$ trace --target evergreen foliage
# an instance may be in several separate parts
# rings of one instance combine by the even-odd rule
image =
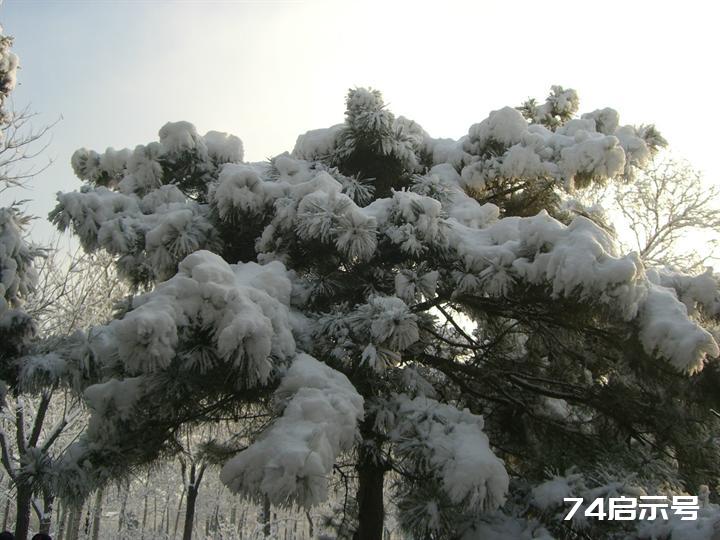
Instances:
[[[79,192],[61,193],[51,217],[61,230],[72,229],[88,251],[102,249],[116,257],[118,272],[139,291],[115,320],[75,338],[64,351],[92,364],[85,394],[92,415],[88,429],[64,460],[60,477],[66,493],[81,498],[98,485],[179,449],[179,431],[262,408],[276,418],[248,440],[244,434],[233,440],[238,454],[225,462],[220,477],[232,490],[279,505],[312,506],[325,498],[333,469],[354,478],[358,505],[347,505],[338,527],[360,539],[381,538],[384,488],[387,483],[403,527],[416,538],[484,538],[493,531],[507,538],[571,534],[556,514],[565,508],[546,482],[567,487],[566,493],[694,493],[720,475],[716,433],[719,426],[715,326],[720,307],[716,276],[680,276],[660,282],[634,253],[622,255],[607,230],[562,204],[569,192],[613,181],[629,182],[665,142],[653,127],[619,126],[618,113],[608,108],[575,117],[579,104],[575,91],[554,87],[547,101],[494,111],[458,141],[432,138],[413,122],[391,114],[377,90],[349,90],[345,123],[299,136],[295,149],[263,163],[244,163],[241,141],[214,131],[202,136],[187,122],[169,123],[160,130],[159,141],[130,150],[98,152],[82,149],[73,155],[73,168],[85,184]],[[629,522],[601,534],[638,534]],[[572,522],[575,531],[599,524]],[[686,287],[692,279],[703,279],[703,287]],[[341,455],[355,466],[338,465]]]

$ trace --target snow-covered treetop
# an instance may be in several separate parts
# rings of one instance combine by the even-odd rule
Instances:
[[[351,448],[359,422],[363,431],[382,431],[398,459],[407,460],[409,473],[444,491],[443,512],[493,509],[503,503],[508,483],[505,468],[489,447],[481,416],[432,403],[435,381],[418,373],[446,362],[463,368],[463,359],[485,348],[459,329],[449,333],[430,310],[451,303],[456,308],[529,325],[527,306],[574,306],[592,314],[593,323],[621,326],[624,338],[637,340],[641,356],[691,374],[720,353],[714,337],[693,318],[698,312],[717,314],[717,280],[711,276],[693,283],[648,272],[636,253],[620,254],[611,235],[588,218],[563,214],[558,203],[561,192],[612,180],[628,181],[664,141],[652,127],[619,126],[618,113],[606,108],[573,119],[579,105],[575,91],[554,87],[546,104],[494,110],[458,141],[431,138],[418,124],[388,111],[378,91],[359,89],[349,91],[345,123],[300,135],[294,150],[262,163],[244,163],[240,139],[213,131],[201,137],[188,122],[166,123],[156,141],[132,150],[76,151],[71,163],[85,184],[79,192],[61,193],[51,219],[62,229],[72,228],[87,250],[104,249],[117,257],[119,271],[134,284],[155,288],[134,298],[122,317],[90,332],[82,348],[107,376],[86,392],[94,416],[88,431],[65,466],[78,479],[101,464],[111,468],[147,458],[165,448],[175,426],[194,418],[201,403],[218,399],[252,400],[273,390],[279,418],[258,441],[227,464],[222,477],[233,490],[266,494],[277,503],[313,504],[325,496],[324,484],[338,455]],[[125,442],[151,422],[157,429],[140,455]],[[170,403],[149,419],[147,411],[159,403]],[[192,392],[193,404],[180,400]],[[514,356],[530,353],[517,346]]]

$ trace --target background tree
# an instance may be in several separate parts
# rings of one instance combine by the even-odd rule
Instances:
[[[0,210],[0,343],[4,344],[0,350],[0,379],[2,383],[2,401],[9,386],[15,406],[16,426],[16,439],[22,457],[29,457],[26,449],[37,445],[40,432],[35,423],[31,432],[26,435],[24,399],[19,394],[20,364],[19,357],[26,352],[31,340],[36,335],[36,325],[31,316],[23,309],[23,305],[36,286],[37,276],[33,261],[45,252],[26,241],[24,231],[30,219],[21,212],[21,203],[14,201]],[[2,129],[0,136],[0,194],[5,196],[8,188],[20,186],[32,175],[27,172],[18,172],[17,167],[34,156],[31,149],[44,132],[26,134],[23,130],[28,117],[26,113],[16,115],[5,108],[10,94],[15,87],[18,58],[11,50],[12,38],[3,34],[0,28],[0,125]],[[3,432],[0,437],[3,464],[16,489],[16,536],[23,540],[27,537],[33,487],[31,482],[22,471],[28,462],[12,463],[7,438]],[[46,410],[46,405],[42,399],[36,416],[41,422]]]
[[[626,250],[636,250],[648,266],[657,267],[667,266],[691,273],[701,271],[717,257],[718,231],[720,227],[720,189],[717,185],[707,181],[687,163],[663,154],[638,174],[632,183],[626,184],[620,183],[614,184],[594,195],[593,199],[606,207],[607,214],[621,216],[616,226],[619,238]]]

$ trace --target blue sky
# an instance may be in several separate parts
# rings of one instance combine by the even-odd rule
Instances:
[[[0,22],[14,38],[22,68],[14,101],[40,113],[35,122],[39,127],[58,118],[46,156],[55,163],[32,182],[29,190],[2,196],[34,199],[28,209],[42,217],[53,207],[54,192],[79,188],[68,162],[74,149],[84,146],[99,151],[150,142],[167,120],[189,120],[202,132],[212,129],[231,132],[243,138],[247,159],[260,160],[292,148],[298,133],[342,122],[346,89],[358,85],[381,89],[394,112],[416,119],[431,135],[458,138],[495,108],[518,104],[529,96],[543,98],[553,83],[578,89],[582,111],[608,106],[619,109],[622,123],[656,123],[678,152],[706,171],[708,181],[720,181],[714,138],[714,104],[720,94],[716,65],[720,42],[716,29],[717,9],[711,2],[478,2],[306,1],[90,1],[6,0],[0,10]],[[42,242],[51,235],[52,227],[38,219],[33,236]]]

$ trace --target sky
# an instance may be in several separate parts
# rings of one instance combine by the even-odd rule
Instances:
[[[166,121],[189,120],[203,133],[211,129],[237,134],[244,142],[246,160],[261,160],[291,149],[299,133],[342,122],[347,88],[366,85],[381,90],[394,113],[413,119],[434,137],[461,137],[493,109],[518,105],[530,96],[543,100],[553,83],[578,90],[582,112],[608,106],[619,110],[622,123],[655,123],[676,152],[704,172],[708,182],[720,183],[720,171],[711,116],[720,93],[718,70],[720,7],[709,1],[660,2],[498,1],[452,2],[357,1],[121,0],[5,0],[0,9],[0,23],[14,39],[22,68],[13,102],[39,113],[33,120],[37,128],[55,122],[44,158],[54,162],[23,191],[0,193],[0,207],[15,199],[31,199],[27,210],[42,218],[52,209],[56,192],[80,188],[69,164],[73,150],[132,147],[157,139],[157,131]],[[34,221],[33,238],[39,242],[49,241],[54,229],[43,219]]]

